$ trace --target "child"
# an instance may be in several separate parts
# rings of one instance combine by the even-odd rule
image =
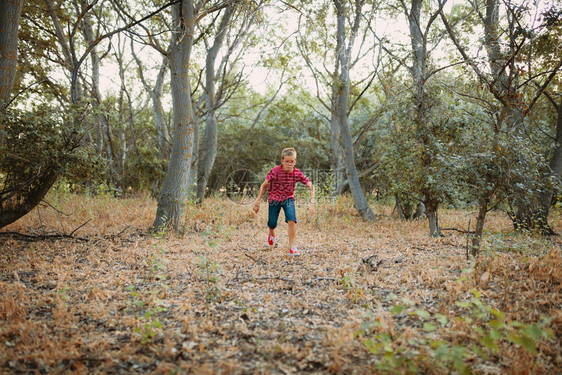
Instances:
[[[311,216],[314,212],[314,189],[312,184],[306,176],[299,170],[295,168],[297,154],[294,148],[286,148],[282,151],[281,158],[281,165],[273,168],[267,175],[265,180],[261,187],[253,209],[258,214],[261,200],[266,188],[268,189],[268,202],[269,206],[268,219],[269,234],[268,238],[268,242],[271,247],[274,243],[275,239],[275,231],[281,207],[283,208],[285,216],[285,220],[288,224],[289,248],[289,255],[299,256],[300,253],[295,246],[296,228],[297,221],[296,216],[294,196],[295,183],[300,182],[310,188],[310,200],[308,208]]]

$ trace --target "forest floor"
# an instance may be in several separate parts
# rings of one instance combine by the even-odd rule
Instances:
[[[286,255],[287,227],[281,216],[276,248],[266,247],[266,204],[256,216],[250,212],[251,206],[236,205],[228,200],[213,199],[187,209],[183,234],[149,235],[148,230],[156,211],[156,202],[148,197],[90,197],[68,194],[50,195],[50,206],[43,205],[3,231],[26,233],[0,235],[0,373],[116,373],[325,374],[410,373],[437,374],[460,373],[493,374],[560,374],[562,370],[562,267],[561,238],[516,234],[505,214],[490,212],[480,255],[467,260],[467,234],[449,229],[441,239],[428,236],[427,221],[400,221],[389,206],[373,205],[377,220],[373,224],[361,221],[347,197],[318,205],[315,216],[308,218],[304,207],[298,208],[298,244],[303,256],[290,258]],[[475,212],[443,210],[440,214],[440,226],[465,230]],[[562,221],[555,215],[552,220],[556,231],[562,234]]]

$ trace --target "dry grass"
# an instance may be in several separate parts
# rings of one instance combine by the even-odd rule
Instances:
[[[500,342],[499,351],[487,358],[473,357],[464,359],[474,373],[556,373],[562,366],[562,353],[559,339],[562,334],[561,290],[562,260],[559,237],[543,238],[513,234],[510,222],[500,214],[490,214],[482,255],[476,260],[466,260],[466,236],[448,231],[446,237],[435,239],[427,235],[427,221],[403,222],[392,216],[392,207],[376,206],[377,223],[363,223],[356,215],[348,198],[319,206],[315,218],[307,218],[303,208],[298,210],[301,258],[290,259],[285,256],[286,226],[283,222],[277,232],[279,247],[264,249],[266,208],[256,216],[249,212],[250,207],[216,199],[205,201],[201,207],[190,207],[185,216],[184,235],[148,236],[147,231],[156,210],[155,201],[144,196],[115,199],[108,197],[91,198],[67,194],[50,198],[50,202],[66,214],[44,206],[4,230],[36,234],[69,233],[87,223],[73,234],[77,239],[27,241],[15,236],[0,236],[0,373],[268,373],[381,373],[381,356],[370,353],[362,341],[377,334],[390,334],[394,352],[414,350],[419,373],[449,373],[452,367],[436,367],[433,350],[409,344],[427,336],[413,314],[390,314],[391,307],[408,299],[416,308],[448,317],[448,324],[434,333],[451,344],[468,345],[474,341],[475,323],[455,318],[466,314],[454,302],[470,299],[472,289],[480,290],[482,302],[506,313],[506,320],[529,324],[549,315],[555,339],[539,341],[535,356],[509,342]],[[445,210],[440,217],[442,227],[466,228],[471,213]],[[362,261],[375,253],[378,264],[375,270]],[[407,367],[395,363],[397,372],[408,373]],[[555,219],[556,230],[561,233],[560,221]]]

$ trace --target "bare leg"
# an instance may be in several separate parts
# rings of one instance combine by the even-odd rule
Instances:
[[[294,221],[290,220],[289,222],[288,220],[288,228],[289,244],[289,248],[293,248],[297,231],[296,223]]]
[[[275,236],[275,229],[268,228],[269,230],[269,235],[274,236]]]

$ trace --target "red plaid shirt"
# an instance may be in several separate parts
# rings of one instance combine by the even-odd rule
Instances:
[[[275,167],[267,174],[266,179],[269,183],[268,188],[268,202],[275,201],[283,201],[289,198],[294,198],[294,191],[296,183],[300,182],[305,185],[308,184],[309,180],[301,171],[296,168],[294,168],[293,172],[284,172],[281,165],[276,167]]]

